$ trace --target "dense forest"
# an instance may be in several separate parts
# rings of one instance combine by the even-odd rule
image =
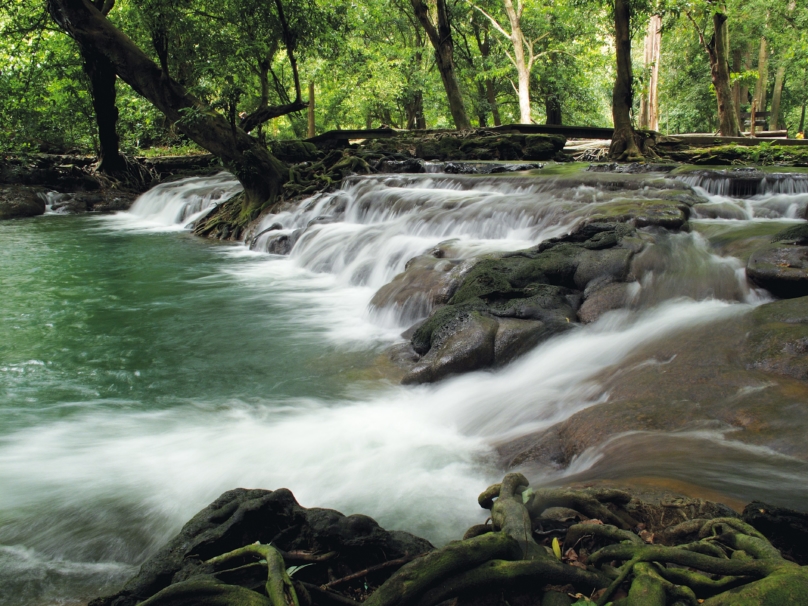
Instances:
[[[28,151],[98,153],[107,145],[115,145],[116,118],[121,152],[128,154],[197,149],[186,126],[204,106],[264,142],[268,138],[304,138],[309,131],[305,109],[311,92],[315,94],[314,131],[385,126],[397,128],[462,128],[526,122],[600,126],[611,126],[613,98],[628,101],[632,125],[666,133],[743,131],[741,112],[768,112],[769,129],[788,129],[793,136],[804,128],[808,50],[804,36],[808,10],[804,2],[677,0],[554,0],[550,2],[499,0],[243,0],[183,0],[168,3],[151,0],[50,0],[8,0],[0,4],[0,139],[3,151],[17,153]],[[160,67],[155,78],[178,85],[193,102],[169,109],[114,76],[126,78],[95,46],[71,28],[79,18],[70,12],[92,6]],[[615,62],[615,47],[627,51],[630,42],[631,61]]]

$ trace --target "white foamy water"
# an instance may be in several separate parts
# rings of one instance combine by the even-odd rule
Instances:
[[[676,178],[691,186],[707,200],[707,204],[699,205],[693,210],[695,218],[760,220],[771,219],[805,219],[808,206],[808,174],[762,174],[755,171],[742,171],[698,172],[691,175],[683,175]]]
[[[230,173],[222,172],[216,175],[205,177],[190,177],[160,184],[138,197],[127,212],[104,217],[108,221],[118,226],[133,229],[143,229],[151,231],[176,231],[183,230],[215,206],[231,197],[243,189],[239,182]]]

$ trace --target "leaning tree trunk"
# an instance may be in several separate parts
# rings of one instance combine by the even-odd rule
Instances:
[[[437,0],[437,6],[438,24],[436,29],[429,16],[427,7],[422,0],[411,0],[417,18],[426,32],[435,51],[436,62],[447,95],[450,111],[457,129],[467,129],[471,127],[465,108],[455,72],[453,42],[447,8],[444,0]]]
[[[722,136],[737,137],[741,136],[740,126],[738,120],[738,115],[733,103],[733,96],[730,83],[729,64],[728,60],[729,48],[727,18],[725,14],[717,12],[713,14],[714,32],[714,38],[710,54],[711,72],[711,79],[716,92],[720,132]]]
[[[78,42],[81,47],[91,49],[108,60],[119,77],[166,115],[186,135],[201,146],[220,158],[244,186],[247,206],[251,208],[276,201],[281,192],[281,187],[288,175],[285,165],[274,157],[260,144],[241,129],[231,126],[225,118],[207,107],[166,74],[129,38],[114,26],[87,0],[48,0],[48,8],[56,23]]]
[[[630,19],[631,15],[629,0],[615,0],[614,7],[616,58],[616,77],[613,92],[613,103],[612,107],[614,126],[614,130],[609,152],[610,157],[618,160],[637,161],[642,159],[642,155],[637,145],[630,115],[633,97],[632,84],[633,79],[631,57]]]

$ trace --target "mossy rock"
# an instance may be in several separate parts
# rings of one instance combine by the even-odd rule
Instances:
[[[618,200],[598,206],[595,213],[589,216],[589,220],[601,222],[606,221],[633,222],[637,227],[656,226],[671,229],[681,229],[687,222],[691,208],[686,204],[674,201],[648,200],[640,200],[627,199]]]
[[[311,143],[296,139],[291,140],[281,140],[271,141],[269,146],[273,155],[285,162],[296,163],[315,160],[321,154],[316,146]]]
[[[42,190],[39,188],[13,185],[0,188],[0,220],[29,217],[45,214],[46,204],[41,194]]]
[[[808,223],[802,223],[776,233],[771,240],[774,243],[782,242],[783,243],[798,245],[808,245]]]
[[[784,243],[768,245],[757,250],[750,256],[747,265],[747,275],[754,283],[781,298],[803,297],[808,295],[808,246],[796,246]]]
[[[808,296],[769,303],[761,306],[751,312],[749,319],[754,325],[748,332],[744,352],[744,359],[748,368],[789,376],[802,380],[808,380],[808,323]]]

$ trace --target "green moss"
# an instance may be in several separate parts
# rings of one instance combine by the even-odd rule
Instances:
[[[804,568],[793,566],[784,566],[783,568],[762,579],[720,594],[704,601],[704,606],[789,606],[801,604],[808,604],[808,571]]]
[[[594,214],[589,215],[590,220],[602,222],[618,221],[622,222],[635,221],[638,227],[647,226],[659,226],[677,230],[685,225],[688,217],[687,205],[673,200],[668,201],[660,200],[637,200],[625,199],[598,205]]]
[[[770,241],[774,242],[787,242],[802,245],[808,244],[808,223],[802,223],[797,225],[790,227],[775,234]]]

